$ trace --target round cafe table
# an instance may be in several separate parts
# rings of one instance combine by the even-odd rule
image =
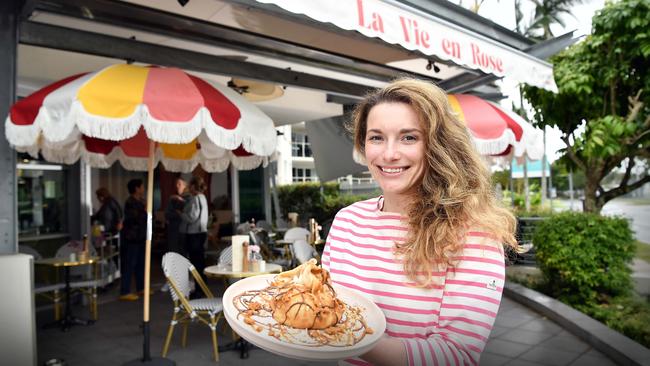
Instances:
[[[204,274],[209,278],[219,278],[223,279],[226,287],[228,286],[228,279],[238,279],[273,273],[280,273],[282,270],[282,266],[271,263],[265,263],[265,271],[232,271],[232,264],[222,264],[209,266],[204,269]],[[237,338],[236,340],[226,345],[217,347],[219,352],[234,350],[240,351],[240,358],[243,359],[248,358],[248,351],[249,345],[247,341],[240,337],[234,337],[235,333],[233,331],[233,338]]]
[[[232,264],[222,264],[209,266],[204,269],[205,275],[210,278],[215,278],[238,279],[260,275],[265,274],[275,273],[279,273],[283,270],[281,265],[270,263],[265,263],[265,271],[232,271]]]
[[[95,322],[92,320],[86,320],[78,318],[72,315],[70,299],[71,290],[70,281],[70,268],[73,267],[97,263],[100,257],[92,256],[85,258],[81,258],[77,257],[74,261],[67,258],[48,258],[36,260],[35,259],[34,264],[51,266],[57,268],[64,267],[65,293],[65,301],[66,303],[62,319],[51,324],[44,326],[47,328],[54,326],[60,326],[62,331],[66,331],[74,325],[89,325]]]

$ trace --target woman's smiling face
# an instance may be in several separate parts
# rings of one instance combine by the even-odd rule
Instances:
[[[414,110],[407,104],[396,102],[384,102],[373,107],[368,114],[365,144],[365,158],[373,178],[377,181],[386,199],[394,199],[409,192],[419,181],[424,173],[425,155],[425,133]]]

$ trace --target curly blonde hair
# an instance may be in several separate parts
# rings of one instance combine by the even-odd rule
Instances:
[[[368,116],[372,108],[382,103],[403,103],[409,105],[416,114],[424,130],[425,140],[425,171],[413,191],[413,198],[408,208],[407,222],[409,229],[406,239],[403,243],[396,243],[395,254],[403,257],[405,273],[409,279],[421,286],[428,286],[431,282],[433,270],[438,270],[444,265],[454,265],[452,258],[460,252],[467,231],[476,229],[488,232],[494,240],[508,246],[517,246],[514,234],[516,222],[512,213],[497,202],[491,185],[490,172],[474,147],[467,127],[456,117],[443,90],[428,82],[414,79],[400,79],[379,90],[370,93],[353,111],[352,126],[356,153],[365,156],[365,145]],[[424,277],[418,276],[418,272],[428,274]]]

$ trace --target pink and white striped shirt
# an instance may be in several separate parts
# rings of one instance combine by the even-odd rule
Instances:
[[[394,243],[403,241],[408,230],[400,215],[381,212],[382,197],[358,202],[339,211],[330,229],[322,259],[322,266],[329,270],[333,282],[357,291],[372,299],[385,314],[387,324],[386,335],[403,340],[407,354],[409,365],[478,365],[480,355],[484,348],[493,325],[499,306],[504,283],[504,258],[502,246],[484,232],[474,231],[467,233],[462,252],[457,258],[457,265],[440,272],[434,272],[432,284],[428,288],[416,287],[405,275],[401,261],[393,254]],[[359,358],[343,360],[340,364],[370,365]]]

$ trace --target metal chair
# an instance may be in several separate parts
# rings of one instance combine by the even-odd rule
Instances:
[[[298,264],[302,264],[308,262],[312,258],[320,259],[316,251],[306,240],[302,239],[298,239],[293,242],[292,247],[293,256],[298,262]]]
[[[34,286],[34,294],[39,295],[53,301],[54,305],[54,312],[56,321],[60,320],[61,316],[61,305],[62,295],[61,290],[65,289],[65,284],[61,282],[57,283],[44,283],[35,281]],[[43,258],[40,253],[32,247],[24,245],[19,245],[19,253],[31,255],[35,261]]]
[[[215,298],[195,268],[189,260],[177,253],[169,252],[163,256],[162,263],[163,270],[170,287],[170,294],[174,303],[174,311],[162,352],[164,358],[167,354],[176,323],[183,323],[184,326],[182,340],[182,346],[185,347],[187,338],[187,323],[198,320],[206,325],[211,329],[214,358],[215,362],[219,360],[218,345],[216,330],[216,326],[223,314],[222,298]],[[189,272],[199,285],[207,297],[198,299],[189,300],[189,295],[191,290]]]
[[[307,241],[305,240],[307,240],[310,233],[307,229],[299,227],[295,227],[287,230],[284,235],[284,240],[287,241],[294,241],[300,239]]]

